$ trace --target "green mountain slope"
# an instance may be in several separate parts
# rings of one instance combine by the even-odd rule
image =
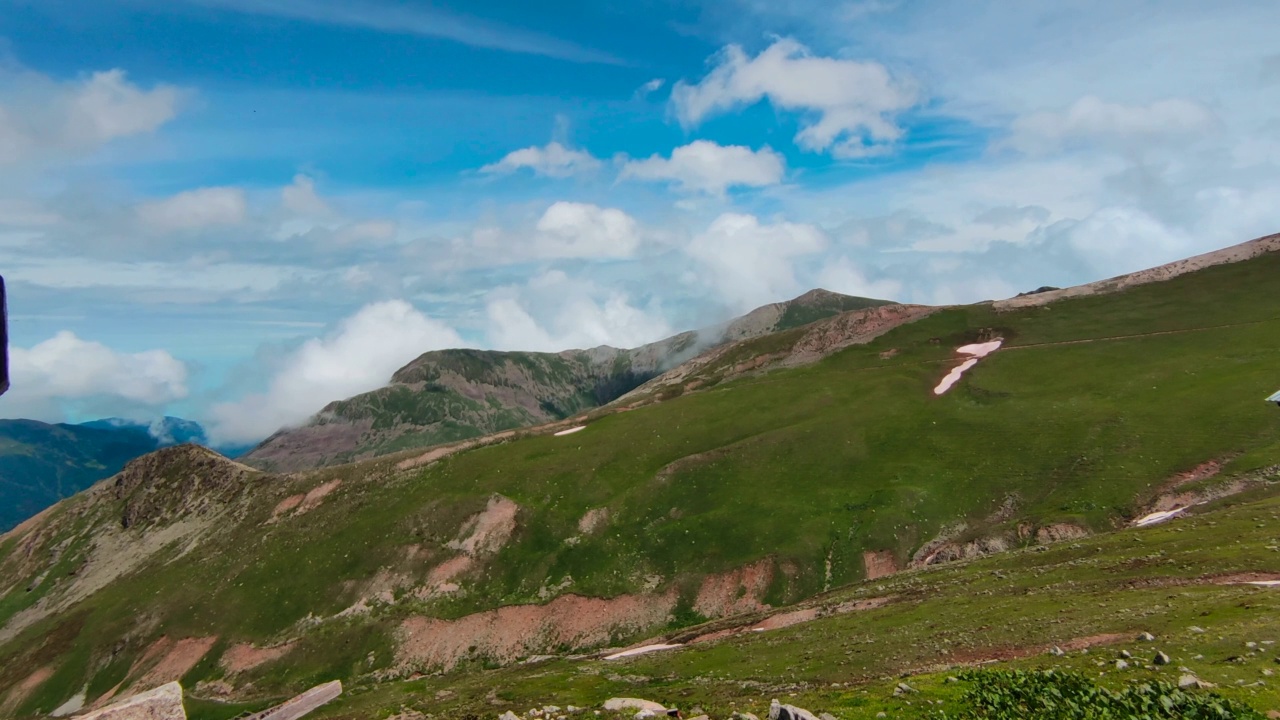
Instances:
[[[998,310],[991,304],[935,309],[892,329],[862,327],[876,308],[733,344],[657,390],[642,388],[631,403],[596,409],[574,419],[586,428],[560,437],[541,427],[468,449],[401,452],[373,461],[284,476],[256,472],[189,446],[162,451],[56,508],[33,527],[0,540],[0,702],[20,717],[46,712],[87,687],[90,701],[110,691],[179,678],[198,697],[260,699],[336,677],[365,690],[399,678],[450,669],[470,672],[540,654],[640,641],[721,617],[760,613],[883,573],[1108,531],[1149,512],[1236,492],[1264,492],[1280,463],[1280,412],[1261,400],[1275,388],[1280,333],[1279,252],[1109,294],[1064,298],[1046,305]],[[967,644],[1010,616],[1004,586],[985,576],[946,576],[966,591],[929,607],[936,614],[965,611]],[[779,655],[713,660],[740,676],[829,678],[811,659],[839,651],[819,632],[799,659]],[[959,361],[956,347],[996,337],[1005,342],[941,397],[932,390]],[[909,572],[878,577],[860,592],[891,586],[915,602],[942,591]],[[876,625],[876,642],[889,642],[892,630],[930,621],[909,612]],[[892,673],[916,655],[901,648],[873,667]],[[604,672],[584,681],[593,693],[625,683]],[[1077,578],[1029,574],[1064,593]],[[403,697],[387,690],[374,716],[386,716]],[[787,365],[814,352],[815,345],[835,352],[805,366]],[[1087,557],[1058,548],[1064,574]],[[1166,567],[1149,549],[1132,569]],[[1170,572],[1199,567],[1187,560],[1166,565]],[[855,633],[853,615],[833,627]],[[1026,638],[1054,630],[1027,625]]]
[[[336,464],[377,456],[412,447],[424,447],[557,420],[609,402],[710,347],[799,326],[848,311],[890,305],[887,301],[846,296],[818,289],[786,302],[770,304],[720,326],[687,332],[637,348],[624,350],[608,347],[550,353],[455,349],[427,352],[395,373],[387,387],[329,404],[306,426],[281,430],[245,456],[245,462],[263,469],[282,472]]]

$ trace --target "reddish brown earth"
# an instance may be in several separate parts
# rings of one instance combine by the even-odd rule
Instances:
[[[301,515],[314,509],[319,506],[325,497],[337,489],[341,483],[341,479],[335,479],[324,483],[307,492],[298,506],[295,514]]]
[[[864,551],[863,560],[866,579],[870,580],[889,575],[900,570],[894,555],[891,551]]]
[[[280,658],[289,653],[295,645],[291,642],[273,647],[265,648],[259,648],[251,644],[242,643],[234,645],[223,654],[219,661],[222,668],[231,674],[243,672]]]
[[[723,574],[709,576],[704,580],[694,604],[694,610],[705,617],[716,617],[762,611],[770,607],[760,602],[774,576],[774,560],[767,558]]]
[[[417,669],[435,668],[449,669],[466,657],[484,657],[506,663],[556,647],[582,648],[607,644],[617,634],[630,633],[666,623],[678,599],[674,591],[659,595],[626,595],[610,599],[589,598],[573,595],[563,595],[545,605],[521,605],[504,607],[451,620],[413,616],[402,623],[398,632],[397,660],[402,667]]]
[[[151,667],[133,683],[133,688],[144,690],[178,680],[189,672],[208,652],[218,639],[212,636],[200,638],[186,638],[175,641],[167,637],[163,637],[154,642],[145,653],[140,663],[144,663],[149,659],[160,657],[159,661]]]
[[[37,669],[10,690],[3,703],[0,703],[0,712],[5,713],[11,711],[18,706],[38,687],[53,675],[53,667],[46,666]]]

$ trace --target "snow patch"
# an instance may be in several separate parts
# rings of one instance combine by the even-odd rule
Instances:
[[[622,651],[605,657],[604,660],[612,660],[666,650],[682,647],[684,645],[678,644],[653,644]]]
[[[1170,510],[1151,513],[1140,518],[1133,523],[1133,527],[1143,527],[1164,522],[1180,514],[1188,508],[1186,507],[1181,507]]]
[[[957,354],[970,356],[963,363],[950,371],[939,383],[934,390],[934,395],[941,395],[948,391],[963,375],[967,371],[977,364],[978,360],[987,356],[1001,347],[1003,340],[997,339],[989,342],[973,344],[962,346],[956,349]]]

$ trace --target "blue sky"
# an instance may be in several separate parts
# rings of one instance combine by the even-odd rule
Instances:
[[[307,418],[327,401],[375,388],[420,352],[453,345],[536,350],[639,344],[799,294],[812,287],[925,303],[971,302],[1115,275],[1280,230],[1280,59],[1268,32],[1280,22],[1280,5],[1233,0],[1210,6],[1185,0],[1054,3],[865,0],[426,3],[413,0],[0,0],[0,270],[10,282],[15,389],[0,400],[0,416],[64,421],[117,413],[143,419],[167,412],[207,422],[221,440],[250,441]]]

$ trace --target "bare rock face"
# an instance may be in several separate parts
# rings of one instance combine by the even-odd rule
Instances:
[[[189,515],[205,512],[238,496],[246,487],[252,470],[203,447],[186,444],[160,450],[132,461],[116,476],[112,488],[115,499],[123,501],[121,524],[124,528],[165,524]]]

